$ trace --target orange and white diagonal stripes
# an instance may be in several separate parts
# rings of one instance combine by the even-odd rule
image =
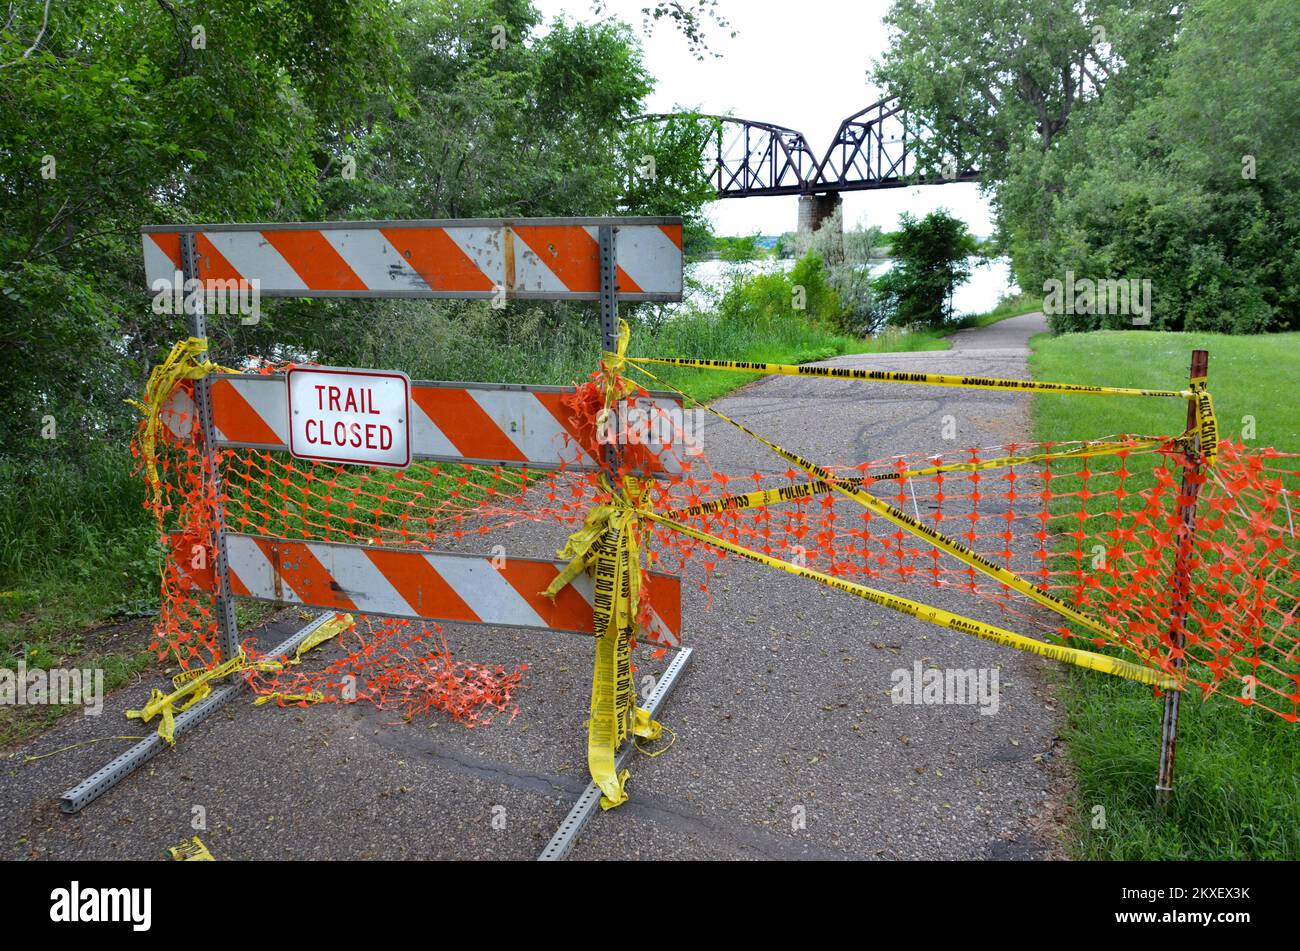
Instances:
[[[266,296],[433,297],[455,298],[596,299],[599,294],[598,228],[603,222],[616,226],[617,281],[620,298],[630,301],[680,300],[682,289],[682,225],[679,218],[625,218],[617,219],[539,219],[455,221],[350,222],[274,225],[163,226],[146,228],[142,236],[147,284],[173,281],[181,266],[181,234],[195,233],[199,277],[207,287],[229,287],[231,282],[257,282],[258,292]]]
[[[237,596],[359,613],[428,620],[592,633],[594,585],[585,574],[561,590],[553,603],[540,594],[565,566],[561,562],[516,558],[497,560],[484,556],[278,539],[232,533],[226,536],[231,590]],[[649,595],[652,608],[647,639],[665,646],[679,646],[681,633],[680,580],[670,575],[651,573]],[[208,591],[213,583],[211,571],[189,571],[184,551],[174,561],[189,583]]]
[[[561,400],[575,391],[571,388],[480,384],[414,383],[411,390],[411,457],[437,461],[517,465],[538,468],[569,468],[585,472],[601,468],[582,444],[572,420],[573,412]],[[217,441],[222,446],[287,450],[288,398],[283,374],[212,375],[211,392]],[[195,406],[187,389],[177,388],[161,416],[176,435],[189,436]],[[628,400],[648,414],[681,414],[681,400],[663,394]],[[666,471],[681,467],[676,453],[665,452],[658,459]]]

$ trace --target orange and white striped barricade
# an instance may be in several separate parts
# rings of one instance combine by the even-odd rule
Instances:
[[[541,594],[564,568],[565,562],[319,541],[300,541],[238,533],[227,533],[228,570],[232,592],[239,597],[334,611],[403,619],[474,624],[584,634],[592,634],[594,589],[591,578],[583,574],[561,590],[553,601]],[[679,648],[681,635],[680,578],[653,570],[648,574],[651,611],[645,639],[660,646]],[[193,569],[188,537],[173,535],[173,563],[192,587],[209,592],[213,590],[212,568]]]
[[[603,470],[603,461],[591,456],[572,420],[573,412],[562,401],[574,393],[574,387],[430,381],[412,381],[410,392],[410,459],[471,464],[514,466],[539,469]],[[289,451],[291,439],[285,374],[213,374],[210,383],[215,446]],[[185,388],[175,389],[161,416],[176,437],[188,438],[196,411],[194,399]],[[647,420],[660,415],[669,419],[681,418],[683,400],[675,394],[654,392],[645,397],[633,397],[627,402]],[[674,472],[680,461],[674,454],[664,454],[649,462],[666,474]]]
[[[682,224],[680,218],[624,218],[502,219],[151,226],[142,230],[146,280],[151,288],[161,281],[172,287],[178,273],[216,292],[254,283],[264,297],[431,298],[457,299],[600,300],[599,234],[602,227],[617,229],[616,291],[621,302],[679,301],[682,291]],[[193,269],[186,268],[185,245],[193,242],[195,258]]]
[[[207,303],[236,294],[300,298],[397,298],[600,301],[605,350],[615,349],[618,302],[677,301],[683,290],[682,219],[632,216],[628,218],[498,219],[150,226],[142,234],[146,281],[152,293],[172,295],[187,315],[189,336],[205,342]],[[190,568],[189,539],[173,536],[172,564],[188,585],[213,594],[221,658],[233,658],[240,650],[234,598],[301,604],[327,612],[271,652],[272,657],[289,655],[337,610],[408,619],[593,633],[595,586],[585,575],[560,591],[553,602],[540,595],[565,566],[553,561],[257,536],[227,531],[222,504],[214,504],[215,555],[200,569]],[[334,462],[399,466],[413,459],[543,469],[610,472],[619,459],[610,446],[598,458],[580,439],[561,401],[573,388],[480,383],[412,382],[388,371],[309,368],[307,372],[339,372],[368,377],[400,377],[404,455],[358,454]],[[295,439],[289,374],[209,373],[173,391],[161,417],[181,437],[200,430],[203,442],[203,499],[223,499],[219,451],[234,447],[304,455]],[[644,638],[679,651],[652,706],[656,709],[691,654],[681,644],[680,581],[671,575],[650,572],[653,609]],[[151,735],[61,796],[65,813],[80,810],[165,747],[159,735]],[[173,735],[179,735],[234,698],[246,684],[238,677],[175,717]],[[681,411],[680,397],[654,393],[633,398],[648,413]]]

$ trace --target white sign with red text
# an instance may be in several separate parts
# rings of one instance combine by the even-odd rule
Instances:
[[[410,464],[410,380],[401,372],[315,367],[290,369],[287,374],[288,403],[290,427],[289,450],[294,457],[331,462],[375,466],[404,467]]]

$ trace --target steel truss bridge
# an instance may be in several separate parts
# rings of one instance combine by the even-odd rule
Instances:
[[[773,124],[728,116],[700,115],[696,118],[714,126],[706,141],[714,164],[710,176],[720,198],[821,194],[979,180],[978,169],[958,167],[954,159],[942,170],[918,169],[917,154],[918,137],[898,97],[883,99],[844,119],[825,154],[819,160],[800,131]],[[641,121],[664,121],[683,117],[681,115],[643,115]]]

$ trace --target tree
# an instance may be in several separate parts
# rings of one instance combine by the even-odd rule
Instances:
[[[703,173],[699,124],[690,115],[655,124],[637,122],[654,81],[643,65],[639,45],[628,26],[613,20],[587,24],[555,20],[544,32],[532,3],[515,0],[466,0],[453,4],[409,0],[399,7],[398,49],[407,70],[407,97],[398,105],[375,113],[373,125],[329,146],[334,164],[350,153],[357,169],[354,179],[331,173],[321,181],[324,218],[392,218],[670,214],[686,218],[688,241],[703,225],[702,206],[714,196]],[[387,302],[317,301],[280,303],[258,327],[229,343],[236,352],[254,352],[279,343],[328,363],[376,365],[402,361],[411,351],[382,345],[411,335],[400,323],[420,322],[430,308],[463,315],[485,304],[438,303],[412,308]],[[494,333],[534,321],[553,326],[570,319],[565,305],[511,303],[512,310],[529,310],[529,316],[481,323]]]
[[[707,33],[709,20],[718,28],[727,30],[731,24],[718,11],[718,0],[654,0],[641,8],[643,27],[648,32],[661,21],[666,20],[676,28],[686,40],[691,54],[697,59],[704,59],[706,55],[721,56],[710,49]],[[598,16],[604,15],[607,9],[607,0],[593,0],[593,12]],[[734,38],[736,33],[732,30],[729,35]]]
[[[74,464],[97,443],[124,447],[135,417],[122,400],[138,394],[149,368],[182,331],[180,318],[151,314],[141,278],[140,225],[161,222],[675,213],[697,222],[708,193],[692,125],[650,131],[633,126],[653,83],[630,28],[613,20],[590,24],[555,21],[545,32],[530,0],[288,0],[251,5],[239,0],[71,1],[20,6],[0,30],[0,398],[0,455],[59,455]],[[375,331],[396,320],[418,321],[417,308],[321,300],[265,302],[261,324],[213,319],[208,331],[221,354],[280,352],[343,360],[360,352],[399,363],[393,335]],[[39,440],[44,415],[54,415],[62,438],[49,445]],[[642,171],[646,155],[654,159],[654,175]]]
[[[941,326],[951,315],[950,299],[954,289],[968,278],[970,271],[967,259],[978,250],[977,243],[963,223],[941,208],[919,220],[908,214],[900,216],[901,227],[894,240],[891,253],[895,260],[894,267],[874,282],[878,310],[888,323],[899,325]]]
[[[1020,286],[1035,286],[1044,280],[1055,226],[1054,202],[1074,166],[1088,157],[1066,130],[1087,122],[1103,97],[1125,110],[1140,102],[1168,59],[1184,5],[1170,0],[895,0],[884,20],[890,31],[890,46],[873,71],[873,79],[904,101],[912,130],[919,134],[918,157],[922,168],[938,170],[950,155],[961,167],[978,167],[985,190],[993,195],[1001,245],[1010,251]]]
[[[1151,328],[1247,333],[1300,328],[1300,159],[1295,150],[1295,130],[1300,127],[1300,8],[1288,0],[1202,0],[1190,7],[1164,76],[1137,110],[1121,110],[1108,104],[1082,142],[1089,161],[1077,165],[1056,205],[1058,239],[1050,246],[1050,271],[1150,283]],[[1133,326],[1131,314],[1092,310],[1052,316],[1059,331]]]
[[[719,259],[725,262],[738,263],[753,261],[761,257],[761,252],[758,246],[758,241],[760,236],[757,232],[747,236],[716,236],[713,243],[719,255]]]
[[[1017,150],[1049,151],[1076,111],[1116,85],[1141,85],[1141,78],[1172,41],[1181,5],[1175,0],[909,0],[895,0],[884,20],[890,32],[890,47],[873,68],[873,79],[903,100],[915,131],[930,134],[921,145],[923,160],[937,169],[946,154],[979,168],[986,181],[1004,180]]]
[[[0,267],[0,455],[28,447],[75,462],[101,439],[122,443],[130,419],[121,399],[137,393],[154,354],[177,330],[149,313],[141,278],[139,226],[149,221],[305,217],[316,209],[317,140],[362,125],[370,102],[393,98],[402,72],[395,56],[391,12],[386,0],[283,0],[271,6],[216,0],[184,4],[74,0],[66,3],[15,6],[0,33]],[[53,416],[63,437],[48,443],[38,438],[43,416]]]
[[[860,222],[848,229],[843,226],[842,206],[837,206],[830,216],[810,234],[801,232],[791,236],[789,247],[794,257],[805,258],[810,254],[825,265],[828,283],[834,288],[841,304],[836,329],[847,334],[865,336],[879,329],[880,317],[874,304],[870,268],[881,242],[881,228]]]

